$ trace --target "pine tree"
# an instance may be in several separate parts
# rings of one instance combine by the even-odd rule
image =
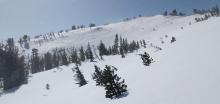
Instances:
[[[13,38],[9,38],[6,42],[5,46],[4,44],[1,44],[0,47],[0,79],[1,77],[4,81],[4,90],[6,90],[17,87],[24,83],[27,83],[27,75],[26,71],[27,71],[25,62],[24,57],[25,56],[20,56],[18,52],[19,52],[18,48],[16,47],[14,43],[14,39]]]
[[[85,57],[86,59],[84,50],[83,46],[81,46],[80,51],[80,59],[81,61],[85,61]]]
[[[100,70],[100,68],[95,65],[94,68],[95,66],[95,71],[93,75],[92,76],[93,80],[97,81],[96,82],[96,86],[104,86],[102,75],[102,70]]]
[[[142,59],[144,65],[146,66],[150,66],[150,65],[153,61],[153,60],[147,52],[143,52],[145,53],[141,55],[141,59]]]
[[[169,14],[172,16],[177,16],[178,14],[176,9],[175,9],[172,11],[173,12]]]
[[[77,50],[76,49],[72,49],[71,58],[72,63],[74,63],[78,64],[79,58],[77,52]]]
[[[123,39],[122,42],[123,40],[122,45],[123,43],[123,49],[125,54],[129,53],[128,52],[129,45],[128,44],[127,39]]]
[[[31,64],[31,71],[33,74],[41,71],[43,69],[40,69],[40,57],[38,55],[38,49],[34,49],[36,48],[32,49],[32,53]]]
[[[60,49],[60,55],[62,64],[60,65],[68,65],[69,63],[67,58],[67,54],[65,50],[66,49],[62,49],[61,51]]]
[[[77,65],[75,69],[76,71],[76,76],[75,74],[76,79],[74,79],[78,82],[75,84],[79,84],[79,88],[80,87],[87,84],[87,82],[84,77],[84,76],[79,69],[79,67]]]
[[[136,48],[139,49],[140,49],[140,45],[138,41],[136,43]]]
[[[52,61],[53,61],[52,58],[52,54],[48,52],[44,55],[44,60],[45,70],[48,70],[53,68]]]
[[[119,41],[118,34],[115,35],[114,45],[112,51],[113,49],[113,53],[114,55],[119,54],[119,49],[118,51],[119,47]]]
[[[95,27],[96,25],[94,23],[90,23],[92,24],[89,24],[90,29],[91,27]]]
[[[99,55],[102,57],[104,55],[108,55],[108,51],[106,47],[105,48],[105,44],[101,41],[99,46],[98,47],[99,51]]]
[[[87,59],[91,60],[90,61],[90,62],[94,62],[94,58],[92,50],[90,46],[90,45],[89,43],[86,51],[86,55]]]
[[[72,30],[76,30],[76,26],[74,24],[72,27]]]
[[[143,44],[144,48],[146,48],[146,44],[145,40],[143,40]]]
[[[50,90],[50,86],[47,82],[46,87],[47,88],[45,89]]]
[[[120,46],[120,54],[122,58],[125,58],[125,54],[122,46]]]
[[[56,50],[54,50],[52,59],[53,61],[52,60],[53,67],[59,67],[59,60],[60,60],[57,52],[57,48]]]
[[[172,37],[171,42],[172,43],[176,41],[176,38],[174,37]]]
[[[126,92],[127,92],[127,85],[124,84],[125,81],[123,80],[124,81],[120,81],[121,79],[116,73],[115,75],[115,71],[119,70],[118,69],[114,67],[108,66],[106,64],[106,66],[103,72],[102,76],[106,92],[106,93],[105,97],[108,98],[117,98],[121,96]]]

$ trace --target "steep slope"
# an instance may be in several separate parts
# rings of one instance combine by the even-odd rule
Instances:
[[[154,32],[149,29],[150,32],[143,33],[140,37],[134,35],[129,35],[128,38],[133,39],[143,38],[153,43],[162,47],[163,51],[155,51],[155,49],[149,45],[146,49],[142,49],[135,53],[129,54],[123,59],[118,56],[110,56],[104,57],[105,61],[101,61],[94,63],[87,62],[82,64],[80,68],[88,81],[88,84],[82,87],[78,87],[75,83],[73,76],[74,74],[71,69],[74,65],[65,66],[45,72],[43,72],[33,75],[30,79],[29,84],[21,86],[16,92],[7,94],[0,97],[0,102],[3,104],[64,104],[72,104],[76,103],[87,104],[159,104],[220,104],[220,72],[219,67],[220,49],[219,45],[220,41],[219,31],[220,23],[220,18],[212,18],[206,21],[189,25],[188,24],[190,20],[193,20],[193,16],[190,17],[180,18],[176,17],[176,18],[166,24],[162,24],[157,26],[164,26]],[[104,97],[105,93],[104,88],[95,86],[95,82],[92,80],[91,75],[94,71],[94,64],[103,68],[106,65],[112,65],[119,68],[118,75],[125,79],[125,83],[128,85],[129,95],[123,98],[111,100]],[[150,67],[143,66],[142,61],[137,54],[145,52],[143,51],[148,51],[155,61]],[[122,24],[130,25],[128,21],[127,23],[119,23],[110,25],[105,27],[114,27],[117,34],[121,29],[116,30]],[[165,33],[170,36],[167,38],[162,38],[166,43],[162,45],[159,38],[164,37]],[[170,41],[171,36],[177,36],[177,41],[171,44]],[[131,33],[128,32],[124,37],[128,34],[136,33],[137,34],[142,32],[131,30]],[[58,41],[49,43],[44,43],[48,45],[53,43],[57,45],[61,44]],[[50,88],[49,92],[45,87],[48,82],[50,84]],[[179,23],[178,26],[171,26],[170,22]],[[137,19],[130,24],[139,24]],[[163,17],[157,16],[159,22]],[[107,40],[111,37],[101,37]],[[92,35],[88,40],[96,37]],[[184,27],[184,29],[180,29],[180,25]],[[114,34],[112,34],[111,38],[113,38]],[[83,34],[88,36],[89,34]],[[143,35],[145,34],[151,34],[149,35]],[[62,41],[66,44],[66,41]],[[43,48],[43,46],[38,48]],[[125,30],[129,30],[130,28]]]

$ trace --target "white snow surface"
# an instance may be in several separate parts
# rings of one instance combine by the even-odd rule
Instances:
[[[128,54],[123,60],[119,55],[113,56],[105,56],[103,61],[82,63],[80,69],[88,82],[88,84],[79,88],[74,79],[74,74],[71,69],[74,68],[74,64],[69,65],[32,75],[29,79],[29,83],[20,87],[19,89],[12,93],[5,94],[0,97],[0,104],[220,104],[220,69],[219,64],[220,54],[220,28],[220,17],[214,17],[206,21],[195,23],[194,20],[195,15],[192,16],[182,17],[165,17],[161,16],[147,17],[140,18],[126,22],[122,22],[98,27],[101,29],[89,29],[72,31],[64,34],[67,37],[48,42],[47,42],[40,46],[33,44],[31,46],[39,49],[42,53],[56,47],[64,47],[85,45],[89,42],[93,44],[98,44],[100,40],[102,40],[109,45],[113,43],[113,40],[116,33],[130,40],[137,40],[144,39],[155,45],[162,47],[163,50],[159,51],[155,51],[155,49],[149,46],[134,53]],[[112,65],[119,69],[116,73],[123,78],[128,86],[128,96],[118,99],[113,99],[113,100],[105,98],[105,90],[103,87],[95,86],[95,82],[92,80],[91,75],[94,71],[94,65],[98,65],[103,69],[105,65]],[[148,67],[143,65],[139,54],[146,51],[149,53],[155,61]],[[177,41],[171,44],[170,41],[172,36],[176,36]],[[50,90],[46,90],[46,83],[50,84]],[[162,45],[160,39],[162,36],[165,43]],[[188,25],[190,21],[193,25]],[[152,31],[154,27],[157,31]],[[168,38],[163,37],[167,34]]]

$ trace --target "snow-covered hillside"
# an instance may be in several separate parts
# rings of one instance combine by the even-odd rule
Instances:
[[[219,68],[220,48],[220,32],[220,17],[213,17],[206,21],[195,23],[194,20],[195,16],[180,17],[164,17],[162,16],[146,17],[139,18],[131,21],[112,24],[104,26],[101,26],[90,29],[72,31],[64,34],[65,37],[52,41],[43,43],[41,46],[33,42],[31,45],[32,48],[38,48],[40,52],[45,52],[53,48],[85,45],[89,42],[92,44],[98,44],[101,39],[108,44],[112,44],[114,37],[116,33],[130,40],[140,40],[144,39],[158,46],[162,47],[163,50],[157,51],[148,44],[148,47],[140,50],[134,53],[128,54],[123,60],[119,55],[113,56],[106,56],[104,61],[82,63],[81,69],[88,83],[88,84],[79,88],[74,79],[74,74],[71,69],[74,68],[74,64],[31,75],[29,79],[29,83],[20,87],[17,91],[0,96],[0,104],[73,104],[77,103],[84,104],[220,104],[220,72]],[[91,75],[94,71],[94,65],[98,65],[103,69],[105,65],[112,65],[118,68],[118,75],[125,79],[125,83],[128,85],[129,95],[119,99],[113,99],[113,100],[105,98],[105,92],[104,88],[95,85],[95,83],[92,79]],[[138,54],[146,51],[149,52],[155,61],[148,67],[143,65],[140,57]],[[171,44],[170,41],[172,36],[176,36],[177,41]],[[46,90],[46,84],[50,83],[50,90]],[[161,40],[165,41],[165,43],[161,45]],[[168,38],[164,37],[168,34]]]
[[[159,37],[164,37],[164,35],[174,36],[178,35],[180,35],[175,33],[181,31],[181,27],[186,28],[190,26],[189,23],[190,23],[194,24],[195,20],[193,19],[196,17],[201,17],[197,15],[196,15],[184,17],[165,17],[161,15],[156,15],[158,16],[147,17],[143,17],[132,20],[125,22],[121,22],[107,25],[90,28],[81,29],[73,30],[74,31],[60,33],[61,37],[60,39],[57,33],[55,33],[56,38],[53,38],[53,40],[48,42],[43,40],[43,37],[31,40],[31,49],[34,48],[38,48],[40,53],[44,53],[51,49],[63,47],[71,47],[73,46],[78,47],[82,45],[86,45],[89,43],[93,45],[95,45],[99,44],[101,39],[107,45],[109,45],[113,44],[113,39],[114,41],[115,34],[119,34],[121,36],[125,38],[128,38],[128,40],[140,40],[144,39],[149,40],[152,42],[156,41],[160,41]],[[38,43],[40,42],[41,44]]]

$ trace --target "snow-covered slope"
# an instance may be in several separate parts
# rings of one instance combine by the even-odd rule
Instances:
[[[179,34],[175,34],[176,31],[181,31],[181,27],[186,28],[184,27],[189,27],[189,23],[194,23],[194,17],[199,17],[196,15],[184,17],[166,17],[160,15],[149,17],[143,17],[132,20],[126,22],[122,22],[101,26],[91,28],[79,29],[65,33],[65,32],[61,33],[62,37],[60,38],[59,39],[57,33],[55,33],[56,38],[53,39],[53,41],[42,41],[43,37],[31,40],[31,49],[35,48],[39,49],[39,52],[42,53],[47,52],[47,51],[55,48],[66,47],[70,47],[74,46],[77,47],[82,45],[86,45],[89,43],[93,45],[95,45],[99,44],[101,39],[107,45],[108,45],[112,44],[115,36],[115,34],[119,34],[121,36],[125,38],[128,38],[128,40],[140,40],[144,39],[153,41],[153,39],[155,39],[154,41],[161,41],[157,38],[166,35],[174,36]],[[39,41],[41,41],[41,44],[39,44]]]
[[[127,22],[123,22],[100,27],[104,29],[98,32],[88,29],[82,32],[81,30],[73,31],[66,34],[67,38],[61,38],[55,41],[46,43],[40,47],[32,45],[40,49],[48,49],[47,46],[51,48],[57,46],[66,46],[72,43],[76,45],[79,44],[85,44],[89,41],[95,44],[102,40],[110,44],[114,38],[114,33],[118,33],[124,37],[131,39],[145,39],[163,48],[163,50],[154,52],[154,48],[149,46],[134,53],[126,55],[126,58],[122,59],[118,56],[110,56],[104,57],[105,61],[101,61],[94,63],[87,62],[82,64],[80,68],[88,81],[88,84],[82,87],[78,87],[75,83],[73,76],[75,76],[71,69],[75,65],[64,66],[57,69],[53,69],[49,71],[43,72],[33,75],[30,79],[29,84],[21,86],[16,92],[7,94],[0,97],[0,104],[73,104],[77,103],[84,104],[220,104],[220,72],[219,68],[220,48],[219,44],[220,40],[219,30],[220,24],[220,18],[214,17],[206,21],[198,23],[193,23],[194,16],[182,17],[169,17],[157,16],[155,17],[145,17]],[[95,82],[92,80],[91,75],[94,71],[94,64],[103,67],[106,65],[112,65],[119,68],[118,75],[125,79],[125,83],[128,85],[129,95],[123,98],[110,100],[105,98],[105,92],[104,88],[95,86]],[[142,61],[137,54],[145,52],[143,51],[148,51],[155,61],[151,66],[147,67],[142,64]],[[170,42],[171,36],[176,36],[177,41],[172,44]],[[46,90],[46,83],[50,83],[50,91]],[[166,43],[162,45],[160,41],[161,36]],[[165,33],[170,37],[164,38]],[[190,21],[193,25],[188,25]],[[156,27],[156,31],[152,30]]]

